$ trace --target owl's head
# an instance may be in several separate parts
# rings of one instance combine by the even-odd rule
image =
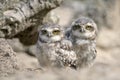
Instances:
[[[64,33],[63,35],[63,31],[60,25],[54,24],[49,24],[51,23],[47,24],[49,23],[42,25],[39,31],[39,39],[43,41],[44,42],[48,43],[60,41],[63,37]]]
[[[71,34],[75,37],[83,39],[95,39],[97,34],[97,27],[95,23],[92,19],[85,17],[81,17],[79,18],[72,23],[71,32]]]

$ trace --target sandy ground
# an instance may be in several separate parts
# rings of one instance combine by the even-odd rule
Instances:
[[[120,26],[119,20],[114,19],[116,23],[117,24],[113,25],[114,27],[109,29],[105,27],[100,30],[99,33],[97,40],[97,57],[93,66],[76,71],[68,68],[67,69],[57,70],[48,70],[44,71],[38,70],[33,70],[36,69],[37,69],[39,64],[38,63],[37,59],[34,57],[22,52],[19,52],[17,55],[18,59],[21,63],[21,67],[25,68],[29,69],[28,70],[19,71],[17,74],[13,75],[8,78],[1,78],[0,80],[120,80],[120,33],[119,29],[120,30],[119,26]],[[66,8],[59,8],[54,11],[60,16],[60,22],[59,24],[63,26],[67,26],[71,19],[74,14],[72,9]],[[34,69],[32,70],[34,71],[29,70],[30,69]],[[117,15],[115,14],[114,14],[112,15]],[[63,14],[64,12],[64,16]]]

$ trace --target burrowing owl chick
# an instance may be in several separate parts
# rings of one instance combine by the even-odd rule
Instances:
[[[95,23],[92,19],[85,17],[81,17],[79,18],[74,21],[73,22],[70,28],[68,28],[70,29],[66,31],[66,36],[68,39],[69,40],[72,42],[74,50],[77,55],[78,61],[78,67],[84,67],[90,65],[92,62],[93,64],[93,62],[96,57],[96,41],[97,31],[97,27]]]
[[[75,52],[70,48],[72,48],[72,44],[71,41],[65,39],[64,36],[64,31],[62,27],[56,24],[49,24],[51,23],[47,24],[49,23],[42,25],[39,31],[39,35],[37,45],[37,49],[38,53],[37,51],[36,56],[38,59],[41,67],[64,67],[69,66],[75,68],[76,68],[76,58],[77,60]]]

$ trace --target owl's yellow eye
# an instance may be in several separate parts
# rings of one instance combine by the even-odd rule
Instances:
[[[80,29],[82,27],[79,25],[74,25],[72,29],[75,30]]]
[[[41,32],[43,35],[47,34],[47,31],[45,30],[41,30]]]
[[[60,31],[58,30],[54,30],[52,33],[55,35],[59,35],[60,33]]]
[[[90,31],[93,31],[95,29],[91,26],[89,25],[88,24],[85,28]]]

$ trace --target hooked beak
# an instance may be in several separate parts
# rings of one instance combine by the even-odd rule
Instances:
[[[47,37],[51,37],[53,35],[51,34],[47,34]]]
[[[82,28],[78,31],[82,33],[86,31]]]

